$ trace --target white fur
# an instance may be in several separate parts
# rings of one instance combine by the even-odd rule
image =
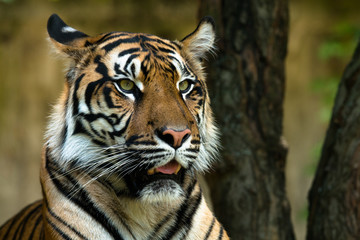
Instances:
[[[215,35],[213,26],[209,23],[208,24],[207,22],[200,25],[198,30],[193,37],[192,35],[191,38],[191,42],[188,46],[188,51],[192,53],[196,58],[201,58],[205,57],[205,54],[214,50]]]
[[[63,27],[61,31],[64,33],[73,32],[77,32],[77,30],[69,26],[64,26],[66,27]]]
[[[154,182],[156,183],[151,183],[147,185],[141,190],[140,195],[140,200],[143,202],[154,204],[160,203],[170,207],[174,207],[179,205],[185,198],[185,194],[182,188],[172,180],[159,180],[165,182],[160,184],[162,184],[162,188],[155,191],[154,190],[154,184],[159,184],[159,181]]]

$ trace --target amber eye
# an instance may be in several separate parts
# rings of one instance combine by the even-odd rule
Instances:
[[[135,86],[134,82],[130,81],[132,80],[125,79],[121,79],[123,80],[120,80],[117,84],[120,88],[122,91],[127,92],[132,92],[132,90],[133,90]]]
[[[181,93],[185,93],[186,92],[190,89],[191,83],[190,84],[189,80],[185,80],[179,83],[179,89]]]

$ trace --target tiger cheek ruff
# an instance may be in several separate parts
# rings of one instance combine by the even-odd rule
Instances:
[[[198,173],[206,172],[212,164],[217,153],[218,141],[218,131],[213,120],[201,61],[214,47],[215,32],[213,20],[208,17],[201,20],[196,30],[180,41],[171,41],[147,34],[120,32],[113,32],[91,37],[65,24],[55,13],[49,18],[47,27],[50,40],[57,52],[69,59],[64,91],[53,110],[47,130],[40,175],[43,194],[43,199],[28,206],[0,227],[0,239],[208,239],[229,239],[225,231],[206,204],[196,177]]]

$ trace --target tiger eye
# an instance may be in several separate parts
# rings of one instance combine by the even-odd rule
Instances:
[[[126,79],[122,79],[124,80],[121,80],[119,84],[120,88],[124,91],[129,91],[133,90],[134,86],[135,86],[134,82],[131,82],[133,81]]]
[[[179,89],[181,92],[185,92],[187,89],[188,91],[188,89],[190,85],[188,80],[185,80],[179,83]]]

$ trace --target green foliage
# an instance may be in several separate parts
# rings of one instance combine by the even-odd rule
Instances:
[[[315,93],[319,95],[321,99],[321,108],[319,113],[317,117],[321,122],[326,123],[330,120],[332,111],[332,107],[334,102],[338,86],[340,78],[340,75],[333,76],[329,75],[329,76],[318,77],[311,82],[311,90]]]
[[[337,23],[331,28],[328,34],[321,43],[318,49],[317,56],[325,67],[326,71],[312,81],[311,86],[311,90],[319,96],[320,96],[322,105],[318,116],[321,122],[327,123],[330,120],[332,108],[335,98],[337,90],[341,77],[341,73],[349,60],[355,48],[360,35],[360,27],[345,21]]]
[[[321,43],[318,53],[319,58],[325,62],[331,60],[332,58],[336,58],[339,60],[343,60],[348,58],[353,52],[360,34],[360,28],[354,25],[347,22],[340,22],[333,27],[329,37]]]
[[[300,220],[305,222],[308,218],[309,212],[307,203],[305,206],[298,211],[297,218]]]
[[[306,175],[310,176],[314,176],[316,172],[317,166],[321,156],[322,149],[323,143],[321,142],[317,142],[313,147],[311,151],[311,163],[306,166],[304,171]]]

